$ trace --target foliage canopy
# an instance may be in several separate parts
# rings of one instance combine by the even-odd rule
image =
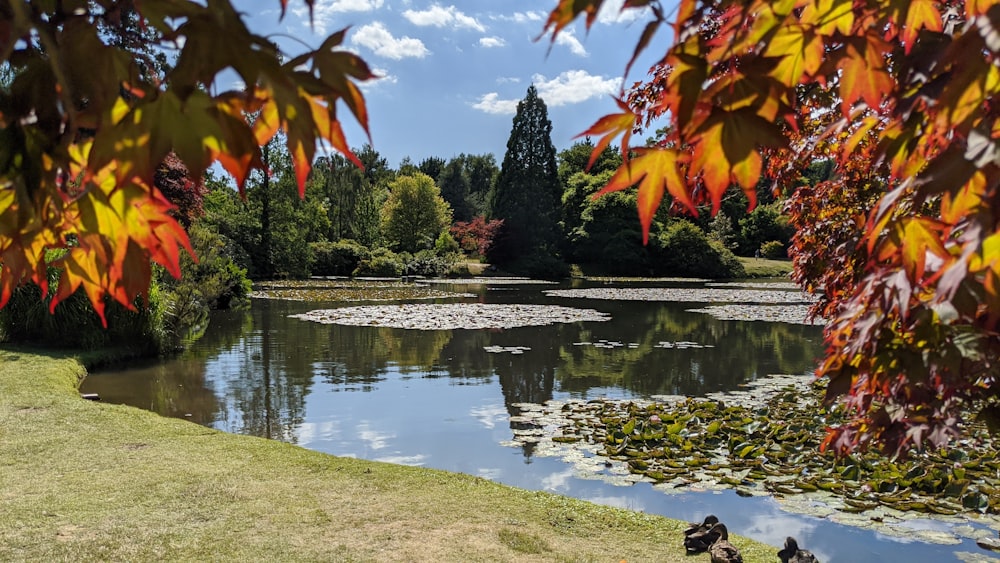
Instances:
[[[670,14],[658,0],[625,0],[623,11],[641,10],[649,16],[626,70],[641,52],[661,48],[654,40],[662,30],[670,36],[649,76],[618,97],[618,111],[597,121],[586,133],[599,138],[593,155],[621,135],[624,162],[604,189],[611,192],[638,184],[638,211],[646,230],[666,193],[672,207],[695,210],[704,201],[718,209],[725,190],[737,184],[753,203],[762,176],[792,195],[791,220],[799,229],[793,249],[796,281],[821,297],[816,312],[830,318],[825,333],[827,350],[818,372],[829,379],[828,399],[843,396],[854,418],[830,430],[824,446],[840,453],[878,443],[890,454],[905,454],[909,448],[943,444],[962,432],[962,412],[971,407],[990,423],[1000,421],[997,352],[1000,343],[1000,233],[996,209],[1000,209],[1000,129],[995,98],[1000,90],[1000,4],[988,2],[805,0],[682,0]],[[553,39],[579,15],[592,25],[604,0],[559,0],[545,24]],[[665,133],[655,145],[629,150],[630,136],[659,118],[667,121]],[[800,182],[800,171],[825,158],[832,160],[830,175],[814,185]],[[839,194],[828,204],[825,196]]]
[[[260,148],[282,129],[300,191],[304,188],[318,142],[322,141],[357,162],[347,145],[336,111],[340,101],[367,131],[366,104],[356,82],[373,77],[367,65],[355,54],[339,49],[347,30],[330,35],[319,47],[293,57],[284,55],[273,42],[248,30],[229,0],[137,2],[113,0],[26,0],[0,5],[0,61],[14,77],[0,89],[0,306],[6,303],[15,287],[31,280],[47,291],[46,267],[57,266],[62,272],[51,308],[81,287],[103,320],[105,296],[131,309],[136,295],[147,295],[153,261],[179,276],[181,248],[193,252],[186,233],[170,212],[175,207],[152,185],[158,165],[173,151],[195,179],[216,162],[234,176],[241,188],[251,171],[263,168]],[[217,76],[230,68],[247,87],[240,91],[215,92]],[[156,64],[148,53],[176,54],[172,68]],[[142,41],[123,41],[127,28],[142,30]],[[68,249],[61,257],[49,263],[45,249]],[[288,0],[279,0],[283,13]]]

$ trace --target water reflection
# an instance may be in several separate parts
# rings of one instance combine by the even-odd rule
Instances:
[[[720,321],[703,314],[684,312],[698,304],[563,299],[545,296],[540,285],[491,290],[477,285],[454,288],[477,295],[471,300],[489,303],[548,303],[610,312],[611,321],[496,330],[417,331],[379,327],[324,325],[287,317],[331,304],[256,300],[250,310],[215,315],[205,336],[183,358],[94,374],[84,382],[84,391],[99,393],[105,401],[126,403],[224,430],[283,440],[333,454],[460,471],[520,487],[548,490],[608,504],[695,521],[709,512],[726,513],[734,531],[780,547],[786,535],[795,535],[825,561],[865,559],[893,544],[893,553],[916,562],[949,558],[956,548],[921,545],[904,550],[874,533],[782,511],[772,499],[742,499],[733,494],[666,495],[643,483],[625,489],[576,474],[570,463],[535,456],[531,445],[516,449],[500,445],[511,439],[515,404],[553,399],[607,397],[629,399],[668,394],[698,395],[737,388],[741,383],[773,373],[808,373],[821,351],[820,327],[760,322]],[[521,354],[486,352],[490,346],[531,348]],[[666,347],[662,343],[693,342],[701,347]]]

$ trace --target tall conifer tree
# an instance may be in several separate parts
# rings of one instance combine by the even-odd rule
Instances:
[[[510,262],[517,258],[533,255],[553,255],[558,247],[559,235],[558,225],[559,215],[560,187],[557,171],[556,151],[551,139],[551,124],[544,101],[539,96],[533,84],[528,88],[526,96],[518,105],[501,170],[490,199],[491,218],[504,220],[504,231],[491,253],[491,261],[502,264]]]

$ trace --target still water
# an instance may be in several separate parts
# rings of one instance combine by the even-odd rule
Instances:
[[[603,397],[625,399],[678,394],[695,396],[736,389],[744,383],[773,374],[810,374],[822,349],[820,327],[772,322],[721,321],[702,313],[686,312],[702,304],[546,297],[544,285],[498,286],[467,285],[450,288],[476,296],[446,302],[549,304],[592,309],[611,314],[611,320],[495,330],[416,330],[328,325],[288,317],[333,304],[256,299],[248,310],[215,314],[204,337],[183,357],[94,373],[84,383],[83,392],[99,393],[104,401],[125,403],[230,432],[277,439],[335,455],[430,467],[481,476],[498,482],[686,520],[699,520],[711,512],[721,517],[733,532],[779,547],[789,534],[825,562],[872,560],[922,562],[954,561],[990,557],[967,538],[954,545],[930,544],[785,511],[770,497],[743,498],[730,491],[666,494],[643,482],[624,487],[578,474],[577,468],[557,458],[537,456],[531,445],[511,447],[513,404]],[[946,523],[915,519],[914,528],[946,529]],[[520,353],[486,351],[495,346],[529,348]],[[691,342],[699,346],[667,348],[658,343]],[[616,344],[605,346],[583,345],[603,341]]]

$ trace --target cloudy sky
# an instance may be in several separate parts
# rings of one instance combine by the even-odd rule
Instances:
[[[630,11],[624,18],[616,7],[607,8],[588,34],[580,21],[562,33],[554,45],[548,36],[539,39],[545,21],[556,0],[444,0],[316,0],[312,27],[303,0],[289,0],[289,13],[279,22],[278,0],[236,0],[237,8],[246,11],[248,24],[254,32],[269,36],[290,53],[300,52],[302,42],[316,47],[326,35],[350,26],[344,47],[359,53],[382,78],[362,86],[369,107],[372,144],[395,168],[406,155],[416,163],[431,155],[447,159],[462,153],[472,154],[493,153],[501,162],[517,105],[533,83],[546,104],[553,127],[552,139],[558,151],[570,146],[578,135],[604,114],[616,111],[612,96],[620,90],[625,66],[646,21]],[[349,113],[342,111],[350,146],[359,146],[367,140],[359,128],[351,126]],[[636,64],[626,84],[641,78],[653,57],[648,56]],[[606,2],[620,7],[622,0]]]

